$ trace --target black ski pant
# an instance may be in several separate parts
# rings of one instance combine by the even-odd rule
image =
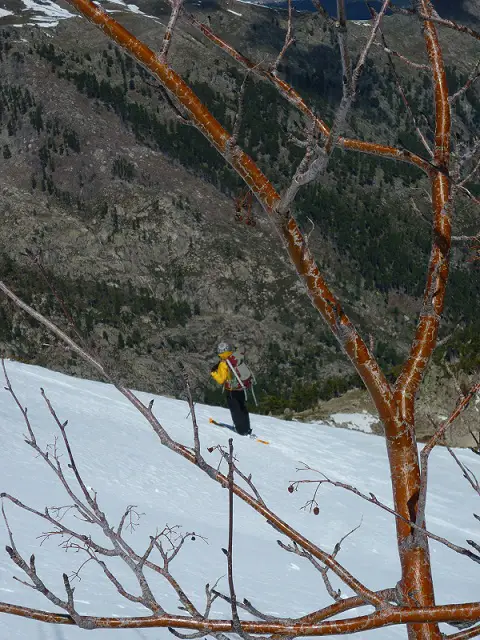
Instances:
[[[241,435],[247,435],[251,433],[249,414],[246,405],[245,391],[241,390],[234,390],[232,391],[227,391],[226,397],[227,399],[227,403],[231,413],[233,424],[237,432]]]

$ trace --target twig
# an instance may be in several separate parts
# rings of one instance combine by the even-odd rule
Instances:
[[[288,620],[277,616],[272,616],[259,611],[258,609],[254,607],[250,601],[244,598],[243,602],[237,601],[236,606],[261,619],[265,621],[271,621]],[[228,596],[216,590],[215,589],[214,594],[221,599],[231,604],[231,597]]]
[[[381,8],[376,16],[368,39],[360,55],[354,70],[351,75],[351,79],[348,85],[345,85],[345,91],[325,146],[325,150],[328,156],[337,142],[338,133],[345,120],[356,93],[358,81],[363,70],[367,56],[374,41],[380,27],[381,21],[388,7],[390,0],[384,0]],[[342,3],[345,0],[337,0]]]
[[[187,400],[189,405],[192,422],[194,437],[194,449],[196,458],[199,465],[203,459],[201,452],[198,424],[196,420],[195,408],[192,396],[190,384],[188,374],[183,364],[182,367],[187,395]]]
[[[230,149],[230,154],[233,148],[237,143],[240,132],[243,117],[244,109],[244,100],[247,83],[249,76],[249,71],[247,71],[239,91],[238,98],[238,106],[236,114],[235,114],[233,130],[232,131],[232,135],[228,142]]]
[[[445,368],[452,379],[454,386],[460,400],[464,398],[464,392],[461,387],[455,374],[446,359],[446,351],[443,358],[442,357],[442,362]],[[449,336],[445,336],[447,341],[451,336],[451,333]],[[441,346],[438,342],[436,347]]]
[[[414,128],[417,135],[430,157],[433,158],[433,151],[427,140],[418,125],[415,115],[404,91],[402,85],[400,78],[397,72],[395,64],[393,60],[392,53],[387,44],[385,36],[381,28],[379,28],[379,33],[384,49],[387,54],[389,65],[392,71],[398,91],[406,109],[410,116]],[[372,16],[375,17],[377,12],[367,3]],[[428,69],[427,65],[424,66]]]
[[[233,487],[234,483],[233,444],[233,439],[229,438],[229,450],[228,487],[229,502],[228,539],[227,560],[228,572],[228,581],[230,594],[232,615],[232,627],[235,632],[242,636],[243,632],[238,614],[237,604],[233,576],[233,539],[234,515],[233,504],[234,500]]]
[[[28,415],[28,411],[27,407],[23,407],[15,393],[13,389],[8,375],[6,369],[5,360],[2,356],[1,362],[4,375],[6,383],[5,389],[10,393],[14,400],[22,415],[27,428],[31,443],[34,447],[37,443]]]
[[[284,44],[277,58],[271,67],[271,72],[275,77],[278,72],[278,67],[281,61],[287,50],[295,41],[295,39],[292,35],[292,0],[288,0],[288,23],[285,38]]]
[[[352,62],[348,46],[348,37],[346,15],[345,0],[337,0],[337,38],[341,55],[342,73],[343,95],[345,95],[353,89]]]
[[[471,151],[465,155],[461,164],[459,171],[473,158],[478,154],[478,158],[474,163],[473,167],[469,173],[458,183],[458,186],[462,187],[472,179],[474,178],[476,174],[480,167],[480,140],[478,140]]]
[[[172,8],[171,14],[165,31],[163,40],[162,49],[159,57],[162,62],[166,63],[169,50],[171,43],[174,30],[183,4],[183,0],[169,0],[171,4]]]
[[[476,64],[473,70],[470,74],[467,80],[463,86],[454,94],[449,97],[449,101],[452,106],[457,100],[463,96],[466,92],[476,81],[480,76],[480,59]]]
[[[389,8],[390,8],[393,12],[410,16],[415,16],[422,21],[427,20],[469,35],[475,39],[480,40],[480,33],[471,28],[451,20],[442,18],[437,14],[431,15],[427,15],[420,11],[413,9],[407,9],[398,7],[391,3]]]
[[[461,462],[457,456],[452,448],[447,445],[447,449],[452,457],[453,457],[455,461],[462,471],[465,478],[476,492],[480,495],[480,483],[475,476],[472,471]]]
[[[39,270],[45,282],[59,303],[63,313],[75,334],[77,338],[84,347],[86,345],[86,341],[65,302],[64,298],[58,291],[50,279],[44,266],[41,260],[41,257],[39,253],[35,254],[31,250],[27,248],[25,254]]]
[[[50,321],[19,298],[0,280],[0,289],[14,304],[28,313],[32,317],[45,326],[54,334],[66,343],[74,351],[93,366],[98,371],[108,380],[112,381],[109,375],[102,364],[76,343],[73,340]]]
[[[480,206],[480,199],[473,195],[469,189],[463,185],[453,185],[458,188],[459,192],[468,197],[469,200]]]
[[[480,233],[479,235],[473,236],[462,235],[460,236],[452,236],[451,238],[452,242],[463,242],[480,240]]]
[[[308,614],[294,620],[294,622],[312,623],[320,621],[358,607],[363,606],[372,606],[359,595],[342,599],[337,602],[317,611]],[[398,594],[397,589],[385,589],[377,592],[378,595],[386,602],[392,602],[398,605]]]
[[[470,447],[470,450],[478,455],[480,455],[480,431],[478,436],[475,435],[470,427],[469,428],[469,432],[473,439],[475,443],[475,447]]]
[[[378,46],[382,48],[385,52],[391,56],[400,60],[413,68],[424,71],[428,71],[429,67],[426,63],[418,63],[411,60],[402,54],[397,51],[390,48],[383,43],[378,43]]]
[[[69,601],[63,601],[50,591],[38,575],[35,563],[35,557],[32,553],[29,563],[24,560],[17,550],[14,539],[5,511],[4,506],[2,501],[1,510],[8,534],[10,542],[10,546],[6,546],[6,550],[11,559],[30,579],[33,584],[25,583],[24,584],[33,588],[41,593],[56,606],[67,611],[78,625],[78,614],[75,612],[73,604],[70,600],[70,595],[67,590]]]
[[[277,544],[283,549],[287,551],[292,552],[300,556],[308,559],[311,563],[320,573],[327,591],[332,599],[339,603],[342,598],[342,594],[339,588],[336,592],[333,588],[328,575],[328,566],[323,566],[308,553],[301,549],[299,549],[297,545],[286,545],[277,539]],[[342,542],[350,535],[360,528],[362,521],[357,526],[346,534],[335,544],[334,550],[331,555],[335,558],[341,548]],[[384,602],[383,605],[378,605],[381,607],[386,605]]]
[[[445,640],[467,640],[478,637],[480,634],[480,625],[478,625],[467,629],[465,629],[455,634],[445,635]]]
[[[455,420],[468,406],[471,400],[480,389],[480,382],[471,388],[469,392],[459,399],[456,407],[447,420],[440,425],[423,449],[420,455],[421,466],[420,479],[420,491],[417,511],[416,524],[423,528],[425,521],[425,512],[427,496],[428,468],[429,455],[437,443],[444,435],[446,430]]]
[[[430,218],[423,212],[421,210],[416,203],[413,197],[410,198],[410,203],[414,211],[422,221],[427,223],[430,228],[432,223],[432,222]]]
[[[452,550],[462,555],[465,555],[476,562],[480,562],[480,556],[477,556],[468,549],[458,546],[444,538],[430,532],[411,520],[404,517],[393,509],[378,500],[378,499],[371,491],[368,496],[353,486],[342,482],[330,480],[326,475],[306,465],[303,469],[299,469],[299,471],[309,470],[320,474],[325,478],[322,480],[297,480],[292,482],[290,486],[293,492],[300,484],[317,484],[315,491],[314,498],[306,504],[312,503],[317,504],[316,499],[316,494],[322,484],[328,484],[348,491],[384,510],[406,523],[414,530],[446,546]]]
[[[333,33],[336,30],[337,24],[335,20],[334,20],[323,6],[320,0],[312,0],[312,3],[317,10],[320,14],[326,21],[328,26]]]
[[[87,502],[94,513],[97,508],[98,510],[98,505],[96,497],[92,498],[88,489],[82,479],[77,467],[68,439],[66,433],[67,422],[62,423],[59,419],[55,411],[45,393],[43,388],[41,388],[41,394],[62,435],[63,441],[69,457],[69,468],[73,471],[78,484],[82,491]]]
[[[477,162],[471,171],[459,184],[460,187],[464,187],[465,184],[474,178],[477,172],[479,171],[480,167],[480,157]]]
[[[331,598],[338,603],[342,600],[342,594],[340,588],[336,591],[334,590],[332,585],[328,576],[328,566],[323,566],[308,553],[301,549],[299,549],[297,545],[286,545],[277,539],[277,544],[283,549],[287,551],[292,552],[300,556],[308,559],[311,563],[320,573],[327,591]],[[335,545],[334,550],[331,557],[335,557],[341,549],[342,542],[350,535],[360,528],[362,521],[359,524],[341,538]]]
[[[191,633],[187,633],[187,634],[176,631],[173,627],[169,627],[168,629],[170,633],[176,637],[181,639],[184,640],[193,640],[193,639],[205,637],[206,635],[210,635],[208,631],[202,631]]]

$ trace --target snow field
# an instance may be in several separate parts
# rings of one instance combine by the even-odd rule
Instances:
[[[128,505],[134,504],[142,515],[138,528],[126,537],[139,553],[146,549],[150,537],[167,524],[206,538],[187,542],[170,569],[197,606],[203,609],[205,584],[227,575],[226,559],[221,549],[228,544],[228,493],[189,463],[160,445],[148,422],[112,387],[102,383],[77,379],[29,365],[6,362],[10,380],[22,404],[26,405],[39,444],[53,443],[59,433],[39,392],[42,386],[61,420],[69,419],[67,429],[79,470],[88,486],[97,491],[100,505],[115,526]],[[361,527],[344,541],[337,560],[372,590],[394,586],[399,576],[393,516],[341,489],[325,486],[318,493],[320,514],[316,516],[300,508],[313,494],[312,485],[304,485],[291,495],[286,489],[292,480],[315,477],[313,473],[295,473],[300,461],[324,472],[329,478],[351,484],[391,506],[391,488],[383,438],[321,424],[305,424],[252,414],[252,426],[256,434],[272,442],[268,446],[234,435],[235,454],[242,471],[251,476],[270,509],[328,552],[342,536],[361,523]],[[275,616],[300,616],[330,603],[320,576],[305,559],[283,552],[275,542],[281,536],[260,516],[237,498],[235,505],[234,568],[238,599],[248,598],[260,609]],[[25,427],[21,414],[2,383],[0,394],[0,491],[6,491],[41,511],[47,506],[67,505],[71,502],[51,472],[24,441]],[[465,538],[478,540],[480,528],[472,513],[479,511],[478,496],[469,488],[448,452],[440,448],[432,453],[427,520],[430,530],[465,547]],[[62,572],[73,573],[86,558],[82,555],[62,550],[55,535],[40,545],[39,535],[52,527],[7,503],[6,509],[19,551],[27,558],[35,552],[37,568],[49,586],[63,596]],[[478,600],[478,565],[432,541],[431,550],[438,603]],[[145,609],[122,598],[91,561],[82,569],[75,593],[80,613],[96,615],[149,615]],[[0,637],[39,640],[75,640],[86,637],[87,632],[71,627],[58,627],[6,615],[0,616]],[[138,393],[145,404],[155,397],[154,413],[172,436],[189,447],[194,443],[188,407],[183,401]],[[0,551],[0,600],[48,610],[55,610],[43,596],[11,579],[13,574],[24,579],[4,551]],[[228,422],[230,417],[227,409],[195,405],[202,446],[211,463],[219,462],[218,452],[206,453],[207,446],[227,445],[231,432],[208,424],[209,417]],[[166,629],[95,632],[100,637],[126,640],[170,638]],[[149,573],[154,592],[168,612],[179,612],[177,596],[166,582]],[[406,638],[402,627],[357,634],[355,638]],[[109,562],[127,589],[138,592],[133,576],[119,561]],[[479,476],[480,457],[466,450],[457,454]],[[89,531],[101,544],[105,538],[68,514],[64,522]],[[211,617],[229,616],[229,604],[216,600]],[[0,549],[9,543],[5,527],[0,525]],[[341,588],[345,597],[352,594],[332,575],[333,588]],[[228,588],[225,576],[218,585],[225,594]],[[359,429],[365,426],[365,415],[358,414]]]

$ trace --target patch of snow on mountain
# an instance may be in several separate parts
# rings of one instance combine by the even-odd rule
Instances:
[[[369,414],[366,411],[362,413],[336,413],[331,415],[330,417],[336,425],[367,433],[372,433],[371,425],[378,422],[378,418]]]
[[[14,25],[19,27],[27,25],[49,28],[57,26],[60,20],[77,17],[79,17],[79,14],[73,13],[57,4],[52,0],[21,0],[25,8],[16,17],[21,17],[23,12],[28,12],[28,22],[22,24]],[[108,13],[129,12],[141,15],[152,20],[161,25],[164,25],[159,19],[154,16],[149,15],[141,11],[137,5],[128,3],[123,0],[109,0],[106,2],[94,1],[96,5],[105,9]],[[0,9],[0,18],[15,14],[11,10]]]
[[[59,20],[74,17],[76,15],[61,7],[51,0],[43,0],[39,1],[31,0],[21,0],[25,7],[24,11],[30,10],[41,16],[33,16],[31,19],[34,23],[44,27],[52,27],[57,25]]]

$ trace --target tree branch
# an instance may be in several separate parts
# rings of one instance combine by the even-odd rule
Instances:
[[[171,4],[172,8],[171,14],[165,31],[163,40],[162,49],[159,57],[162,63],[166,63],[168,54],[170,47],[173,34],[183,3],[183,0],[169,0]]]
[[[397,72],[395,64],[393,60],[393,53],[388,47],[385,36],[380,27],[379,29],[379,33],[383,46],[384,50],[387,54],[389,65],[392,71],[399,94],[410,117],[417,136],[431,158],[433,158],[433,152],[427,140],[418,125],[415,115],[403,89],[400,78]],[[372,16],[376,15],[375,10],[369,6]],[[398,53],[396,57],[400,57]]]
[[[431,452],[438,442],[444,435],[446,431],[458,417],[468,406],[472,398],[477,394],[480,389],[480,383],[476,383],[467,394],[460,398],[456,407],[447,420],[444,421],[437,429],[426,445],[425,445],[420,454],[421,465],[420,490],[416,523],[419,527],[424,527],[425,519],[425,513],[427,497],[428,467],[429,457]]]
[[[193,26],[203,33],[213,44],[221,49],[245,68],[251,71],[260,78],[273,84],[282,96],[286,100],[300,111],[310,120],[314,122],[321,136],[326,139],[330,134],[330,130],[323,120],[317,117],[296,90],[283,80],[274,75],[260,64],[256,64],[237,51],[230,45],[214,34],[212,30],[190,14],[183,12],[183,17]],[[337,141],[337,146],[346,149],[409,163],[414,165],[427,173],[436,168],[427,161],[415,154],[403,149],[399,149],[387,145],[345,138],[340,136]]]
[[[469,483],[473,489],[480,497],[480,483],[475,476],[472,471],[461,462],[457,456],[452,448],[447,445],[447,449],[459,467],[462,471],[465,478]],[[479,520],[478,516],[474,516]]]
[[[462,97],[466,92],[476,81],[480,76],[480,59],[476,64],[473,70],[470,74],[466,82],[456,93],[449,97],[449,101],[451,105],[452,105]]]
[[[397,7],[391,2],[389,7],[393,12],[415,17],[422,21],[428,20],[429,22],[438,24],[468,35],[480,41],[480,33],[475,30],[451,20],[443,19],[437,14],[430,14],[423,10],[407,9]]]
[[[292,35],[292,0],[288,0],[288,18],[287,29],[284,44],[278,56],[272,66],[270,70],[273,76],[276,76],[278,72],[278,67],[288,48],[295,42],[295,38]]]
[[[314,624],[247,621],[242,621],[242,629],[248,633],[257,634],[264,633],[304,637],[354,633],[358,631],[366,631],[393,625],[410,624],[424,624],[430,621],[438,623],[480,619],[480,602],[410,608],[402,606],[376,611],[368,615]],[[77,625],[85,629],[118,628],[160,628],[171,627],[202,630],[209,632],[233,632],[232,621],[223,619],[195,620],[190,617],[173,615],[120,618],[85,616],[78,616],[78,623],[69,615],[53,613],[0,602],[0,613],[8,613],[56,624]]]
[[[193,401],[188,375],[186,369],[182,364],[182,370],[183,372],[188,402],[191,416],[194,436],[194,448],[197,464],[201,465],[204,460],[201,454],[200,442],[198,426],[196,419],[194,402]]]
[[[472,638],[478,637],[480,634],[480,625],[472,627],[474,628],[465,629],[455,634],[445,635],[445,640],[468,640]]]
[[[382,509],[411,526],[413,530],[417,531],[423,535],[444,545],[457,553],[464,555],[476,562],[480,563],[480,556],[473,553],[468,549],[457,545],[440,536],[426,530],[422,524],[418,524],[404,517],[396,511],[378,500],[378,498],[371,492],[367,495],[362,492],[355,487],[346,483],[331,480],[321,472],[315,470],[305,465],[305,469],[300,469],[313,471],[324,476],[324,480],[297,480],[292,482],[290,486],[293,490],[297,490],[299,484],[316,484],[317,488],[313,499],[306,504],[312,503],[318,505],[316,498],[316,494],[318,490],[324,483],[350,492]],[[419,506],[420,504],[421,498],[419,498]],[[420,514],[420,505],[418,512]]]
[[[232,629],[241,636],[244,636],[238,613],[233,576],[233,540],[234,514],[233,505],[234,497],[233,488],[234,484],[233,447],[233,439],[229,437],[228,472],[228,485],[229,505],[228,528],[228,541],[227,556],[228,580],[230,595],[230,601],[232,613]]]

